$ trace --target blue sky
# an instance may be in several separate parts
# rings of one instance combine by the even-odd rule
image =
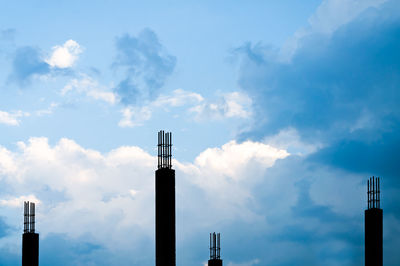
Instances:
[[[29,200],[37,202],[37,228],[40,233],[40,265],[154,265],[154,181],[156,132],[161,129],[173,131],[174,159],[173,163],[177,176],[177,265],[203,265],[208,257],[208,232],[218,231],[222,236],[222,256],[227,266],[276,265],[362,265],[364,259],[363,210],[366,204],[366,179],[371,176],[381,176],[384,214],[384,260],[386,265],[399,265],[400,206],[397,153],[400,148],[400,15],[400,5],[394,0],[325,0],[321,1],[253,1],[249,3],[234,1],[187,1],[157,2],[112,1],[2,2],[0,19],[0,265],[19,265],[21,252],[22,201]]]

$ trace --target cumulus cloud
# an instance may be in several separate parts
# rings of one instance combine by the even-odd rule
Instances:
[[[27,116],[31,115],[30,114],[26,112],[21,111],[11,112],[13,113],[2,111],[0,111],[0,124],[3,124],[13,126],[17,126],[21,123],[20,122],[19,118]]]
[[[127,34],[117,38],[116,43],[118,53],[112,66],[119,71],[122,71],[124,77],[120,83],[116,86],[115,91],[119,96],[123,104],[133,104],[157,96],[159,90],[164,84],[166,80],[172,73],[176,64],[176,57],[169,54],[160,42],[156,34],[151,29],[143,29],[136,37]]]
[[[285,158],[290,155],[284,150],[280,150],[265,144],[247,141],[239,144],[234,141],[232,141],[219,148],[209,148],[197,156],[193,164],[183,164],[177,163],[176,167],[187,175],[191,181],[204,190],[216,205],[221,204],[227,204],[223,209],[232,211],[231,215],[238,215],[245,219],[251,217],[249,210],[244,207],[246,202],[252,199],[251,189],[264,175],[265,169],[273,166],[276,160]]]
[[[82,49],[80,45],[75,41],[71,39],[67,41],[62,45],[57,45],[52,48],[52,51],[51,55],[44,61],[52,67],[63,69],[72,67],[77,60],[80,53],[82,53]]]
[[[315,167],[315,163],[302,156],[290,155],[287,150],[275,147],[263,142],[246,141],[241,143],[230,141],[222,146],[206,149],[191,162],[172,160],[176,174],[178,251],[189,255],[180,258],[182,265],[202,262],[205,258],[197,255],[198,246],[206,246],[208,233],[214,231],[222,232],[224,260],[233,263],[285,264],[338,264],[355,257],[354,263],[360,263],[362,252],[362,219],[359,219],[364,203],[362,197],[364,193],[363,174],[354,174],[328,167]],[[19,142],[16,152],[0,147],[0,181],[4,190],[0,206],[18,224],[20,213],[19,203],[26,199],[40,202],[37,211],[37,227],[47,253],[55,243],[61,248],[74,247],[71,252],[72,264],[121,265],[126,263],[153,264],[154,230],[154,171],[156,164],[156,157],[137,147],[123,146],[106,153],[84,148],[71,139],[63,139],[51,146],[46,138],[32,138],[27,142]],[[288,137],[284,133],[272,138],[276,144]],[[389,228],[393,228],[400,220],[397,216],[392,216]],[[1,246],[5,249],[10,241],[4,241]],[[243,246],[252,246],[251,251],[243,250]],[[107,256],[116,257],[114,261],[107,260]],[[296,140],[296,145],[303,147],[300,140]],[[13,229],[11,235],[21,235]],[[52,261],[55,256],[47,256],[47,260]],[[79,253],[82,248],[85,252]]]
[[[396,218],[386,227],[393,235],[398,233],[394,228],[400,216],[399,208],[395,206],[400,200],[397,193],[400,188],[398,177],[399,167],[394,153],[399,150],[400,138],[399,79],[400,75],[399,54],[400,5],[395,1],[324,1],[310,20],[310,29],[306,34],[295,37],[299,43],[288,61],[282,60],[279,50],[271,49],[268,45],[247,43],[236,50],[242,59],[240,67],[239,85],[253,100],[254,120],[258,122],[240,138],[260,140],[297,155],[279,161],[269,170],[268,175],[279,179],[297,195],[297,204],[291,207],[285,220],[298,219],[295,223],[288,222],[278,229],[276,236],[269,239],[274,245],[293,254],[282,261],[283,253],[269,254],[273,264],[291,264],[297,258],[296,265],[323,264],[361,264],[363,259],[362,240],[362,220],[354,215],[362,215],[362,210],[365,206],[365,188],[365,180],[372,175],[382,176],[386,185],[385,197],[391,200],[384,207],[386,215]],[[392,252],[394,243],[389,239],[384,252],[391,263],[399,263],[396,254]],[[330,254],[323,254],[323,246],[331,248]],[[268,241],[259,241],[266,245]]]
[[[90,243],[99,247],[107,252],[135,252],[139,258],[145,257],[147,262],[141,265],[151,264],[153,253],[149,251],[140,254],[142,243],[151,243],[154,236],[154,171],[156,164],[156,157],[137,147],[121,147],[104,154],[94,150],[86,149],[69,139],[62,139],[52,147],[46,138],[32,138],[27,142],[18,142],[18,151],[11,151],[4,148],[0,148],[0,181],[8,193],[0,202],[1,209],[14,213],[10,216],[19,217],[22,201],[29,200],[40,203],[37,209],[37,227],[43,241],[55,235],[61,236],[68,241],[79,240],[84,237]],[[208,149],[198,156],[194,163],[183,163],[173,160],[177,170],[178,208],[182,213],[189,213],[198,222],[191,222],[184,227],[195,229],[218,220],[245,220],[250,221],[256,217],[246,208],[249,204],[250,189],[262,180],[264,171],[272,166],[276,160],[289,156],[286,152],[261,143],[248,142],[240,144],[232,141],[219,148]],[[183,203],[182,199],[191,194],[193,189],[202,191],[208,195],[207,199],[189,197],[187,203],[198,205],[208,204],[207,210],[216,214],[221,211],[214,221],[209,221],[203,212],[198,213],[190,206]],[[229,197],[234,193],[235,197]]]
[[[70,93],[74,92],[80,94],[82,93],[91,98],[95,100],[98,100],[106,102],[110,104],[115,104],[117,98],[114,92],[103,86],[102,86],[95,80],[89,76],[83,74],[81,79],[72,79],[62,88],[61,93],[64,96]]]
[[[317,34],[303,39],[304,46],[295,54],[291,63],[281,63],[265,56],[262,50],[247,46],[241,51],[245,56],[239,81],[240,85],[252,98],[260,122],[257,126],[260,130],[274,134],[279,130],[289,127],[296,128],[302,137],[309,136],[314,138],[319,133],[319,138],[337,136],[353,135],[370,130],[369,123],[375,123],[373,128],[378,132],[382,132],[390,128],[393,120],[399,117],[397,105],[398,100],[397,85],[398,53],[394,50],[399,41],[395,36],[398,29],[398,20],[392,23],[380,22],[381,10],[370,10],[370,13],[339,29],[329,39]],[[376,36],[394,36],[390,38],[382,37],[370,42]],[[386,51],[378,57],[371,56]],[[249,55],[247,47],[252,51]]]

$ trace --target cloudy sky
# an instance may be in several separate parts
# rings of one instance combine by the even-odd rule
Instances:
[[[177,235],[177,265],[203,265],[208,258],[208,237],[210,232],[221,232],[222,258],[227,266],[278,265],[362,265],[364,261],[364,210],[366,206],[366,179],[371,176],[381,176],[382,204],[384,211],[384,261],[386,265],[399,265],[400,227],[400,166],[398,154],[400,146],[400,3],[396,0],[219,1],[10,1],[0,1],[0,265],[19,265],[21,256],[22,212],[24,199],[37,202],[37,230],[40,234],[40,265],[154,265],[154,178],[157,132],[162,129],[173,132],[173,166],[176,171]]]

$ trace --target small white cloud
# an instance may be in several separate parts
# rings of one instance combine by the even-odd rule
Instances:
[[[122,112],[123,116],[118,125],[121,127],[134,127],[143,125],[143,122],[148,120],[150,119],[152,114],[151,110],[147,106],[139,108],[137,107],[127,107],[123,109],[122,108],[121,114]]]
[[[249,118],[251,115],[251,110],[250,112],[252,102],[250,98],[246,94],[238,92],[225,93],[218,101],[206,101],[189,109],[190,112],[196,113],[196,119],[209,119],[238,118]]]
[[[98,100],[104,101],[110,104],[115,104],[116,100],[116,95],[109,89],[99,85],[97,81],[86,75],[82,75],[82,79],[73,79],[66,85],[62,88],[61,93],[63,96],[74,91],[78,93],[83,93],[87,96],[93,99]]]
[[[87,92],[87,95],[92,98],[96,100],[101,100],[107,102],[111,104],[114,104],[116,100],[116,97],[114,93],[113,92],[99,91],[95,90],[91,90]]]
[[[0,124],[4,124],[13,126],[17,126],[21,123],[20,122],[19,118],[22,117],[29,116],[30,114],[26,112],[19,111],[12,113],[7,112],[3,111],[0,111]]]
[[[138,192],[139,191],[133,190],[135,189],[130,189],[129,192],[132,197],[136,196]]]
[[[38,116],[49,115],[53,113],[54,109],[58,107],[58,105],[60,104],[52,102],[54,103],[51,103],[47,109],[38,110],[34,113]]]
[[[57,45],[52,48],[53,52],[49,58],[45,60],[50,66],[57,68],[67,68],[72,67],[78,58],[78,55],[82,52],[82,48],[80,46],[76,41],[72,40],[68,40],[61,46]]]
[[[255,259],[250,261],[239,263],[230,262],[229,261],[228,266],[252,266],[260,263],[260,260],[259,259]]]
[[[186,105],[193,103],[198,103],[203,101],[204,99],[200,94],[193,92],[187,91],[180,89],[178,89],[173,91],[171,95],[162,95],[156,99],[153,103],[154,106],[160,107],[165,106],[169,106],[176,107]]]

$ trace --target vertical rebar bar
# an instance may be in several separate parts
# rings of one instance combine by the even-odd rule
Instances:
[[[380,180],[378,176],[378,208],[380,208]]]
[[[220,259],[220,233],[218,233],[217,236],[217,259]]]
[[[373,208],[375,208],[375,178],[373,175]]]
[[[370,200],[369,189],[370,191],[369,184],[369,180],[367,180],[367,205],[369,210],[370,208]]]
[[[32,203],[31,201],[30,206],[30,232],[33,233],[35,232],[35,203]]]
[[[28,231],[28,227],[29,225],[28,226],[29,217],[28,219],[29,211],[29,202],[24,201],[24,233],[27,233]]]

